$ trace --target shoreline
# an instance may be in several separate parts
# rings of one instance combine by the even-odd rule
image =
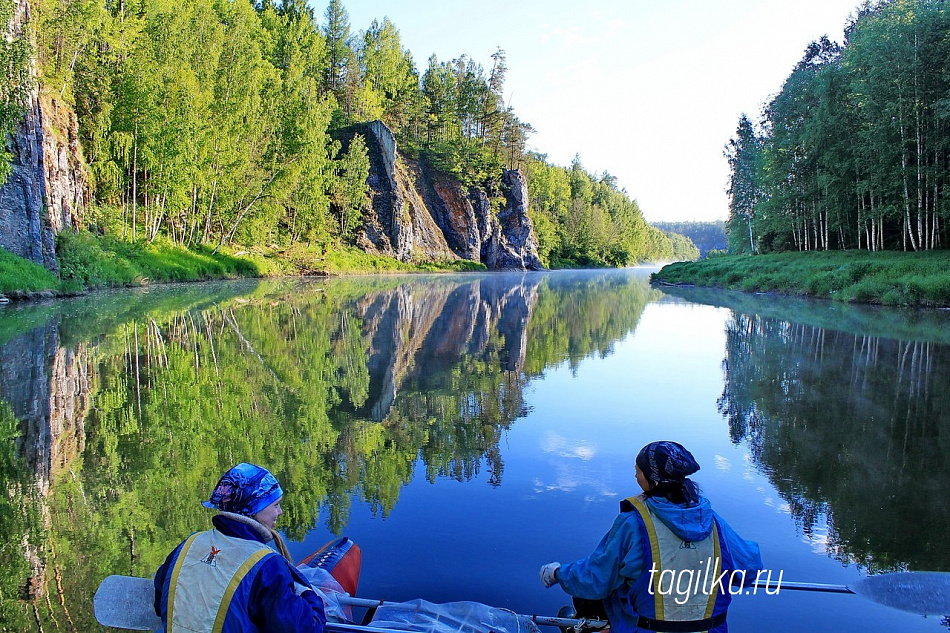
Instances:
[[[944,310],[950,309],[950,250],[917,252],[819,251],[755,255],[721,255],[694,262],[679,262],[666,266],[651,276],[651,284],[672,287],[699,287],[780,296],[817,298],[843,303],[926,308]]]

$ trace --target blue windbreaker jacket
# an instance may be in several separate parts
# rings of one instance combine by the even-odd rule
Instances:
[[[636,613],[633,604],[645,604],[650,602],[636,592],[645,592],[650,584],[640,577],[649,573],[652,564],[649,541],[643,521],[638,512],[622,504],[622,510],[607,533],[592,553],[586,558],[560,567],[557,574],[559,584],[569,595],[592,600],[602,600],[614,633],[637,633],[644,630],[637,627],[638,616],[654,617],[652,613]],[[714,522],[718,527],[724,571],[745,570],[752,581],[763,566],[758,545],[742,538],[712,510],[709,501],[702,496],[699,503],[691,506],[674,504],[663,498],[647,498],[645,503],[654,519],[660,521],[685,541],[696,542],[704,540],[711,534]],[[717,599],[717,612],[726,608],[730,599],[727,585],[725,593]],[[716,633],[725,633],[728,627],[724,624],[710,630]]]

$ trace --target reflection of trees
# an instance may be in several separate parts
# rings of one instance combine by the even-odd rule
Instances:
[[[587,284],[577,275],[491,275],[429,280],[336,280],[318,284],[294,283],[250,288],[246,297],[179,295],[135,296],[131,305],[109,295],[110,318],[76,307],[58,316],[58,329],[45,326],[11,337],[2,346],[4,367],[30,367],[19,384],[5,372],[0,377],[0,416],[0,481],[4,486],[0,524],[4,576],[0,581],[0,622],[47,629],[92,629],[91,589],[110,572],[149,575],[185,534],[209,526],[209,513],[198,504],[224,468],[246,459],[271,466],[288,492],[282,524],[296,540],[313,528],[321,508],[328,527],[337,534],[346,526],[354,497],[384,517],[391,511],[421,458],[429,482],[443,476],[465,481],[484,471],[489,485],[500,485],[505,468],[499,443],[504,431],[527,410],[522,394],[529,380],[551,365],[609,351],[613,342],[633,330],[647,301],[656,296],[640,279],[606,272]],[[26,385],[34,395],[19,401],[12,395]],[[36,402],[44,403],[38,415],[25,411]]]
[[[828,517],[829,551],[840,558],[854,560],[878,570],[906,566],[918,569],[947,569],[950,556],[950,491],[945,487],[950,475],[950,395],[945,388],[950,380],[950,350],[944,345],[853,334],[738,313],[727,326],[724,391],[719,403],[734,442],[748,441],[755,462],[764,468],[806,533],[811,533],[822,517]]]

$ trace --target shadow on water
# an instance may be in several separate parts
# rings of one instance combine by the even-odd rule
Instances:
[[[592,273],[508,274],[424,277],[383,277],[206,284],[102,294],[40,306],[20,307],[0,313],[0,544],[0,623],[15,630],[93,629],[92,590],[109,573],[149,576],[184,535],[209,525],[209,515],[198,504],[222,471],[240,460],[271,465],[288,494],[282,525],[291,539],[301,540],[322,515],[332,533],[346,527],[354,500],[367,504],[374,515],[387,516],[422,460],[426,478],[469,479],[483,471],[495,487],[504,480],[501,434],[527,412],[523,389],[549,367],[565,364],[574,367],[590,354],[608,355],[615,343],[634,331],[646,304],[663,296],[638,275],[613,271]]]
[[[733,313],[726,325],[726,348],[723,362],[724,388],[717,405],[729,425],[732,441],[749,445],[755,463],[766,473],[807,535],[827,520],[829,553],[842,560],[858,562],[872,571],[899,569],[950,570],[950,458],[950,334],[950,314],[939,311],[910,311],[692,289],[668,289],[668,293],[691,301],[729,308]]]

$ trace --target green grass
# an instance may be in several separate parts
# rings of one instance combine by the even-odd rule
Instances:
[[[337,247],[326,249],[317,246],[297,245],[288,248],[243,250],[224,248],[215,253],[211,247],[201,246],[189,249],[168,242],[134,243],[108,235],[64,232],[57,237],[57,254],[60,265],[60,278],[38,265],[0,249],[0,294],[13,298],[24,298],[44,291],[56,294],[74,294],[93,289],[147,285],[151,283],[181,282],[248,277],[267,277],[291,275],[337,275],[346,274],[485,271],[485,265],[465,260],[442,262],[405,263],[392,258],[370,254],[352,247]]]
[[[260,276],[260,270],[251,259],[232,256],[220,252],[212,255],[212,249],[204,247],[188,249],[169,243],[132,243],[109,236],[98,236],[85,232],[78,234],[63,232],[57,238],[57,252],[61,269],[61,289],[66,292],[108,287],[140,285],[152,282],[176,282]]]
[[[4,249],[0,248],[0,294],[15,297],[28,293],[57,290],[59,286],[59,280],[44,267],[10,253]]]
[[[693,285],[747,291],[827,298],[846,302],[941,307],[950,306],[950,251],[935,251],[915,253],[896,252],[831,251],[827,252],[786,253],[752,256],[715,256],[696,262],[680,262],[668,265],[653,275],[654,280],[671,284]]]
[[[323,270],[328,274],[400,273],[409,272],[448,272],[485,271],[486,267],[482,264],[467,260],[458,260],[446,262],[424,262],[413,264],[402,262],[393,258],[368,253],[353,247],[345,247],[328,251],[325,256]]]

